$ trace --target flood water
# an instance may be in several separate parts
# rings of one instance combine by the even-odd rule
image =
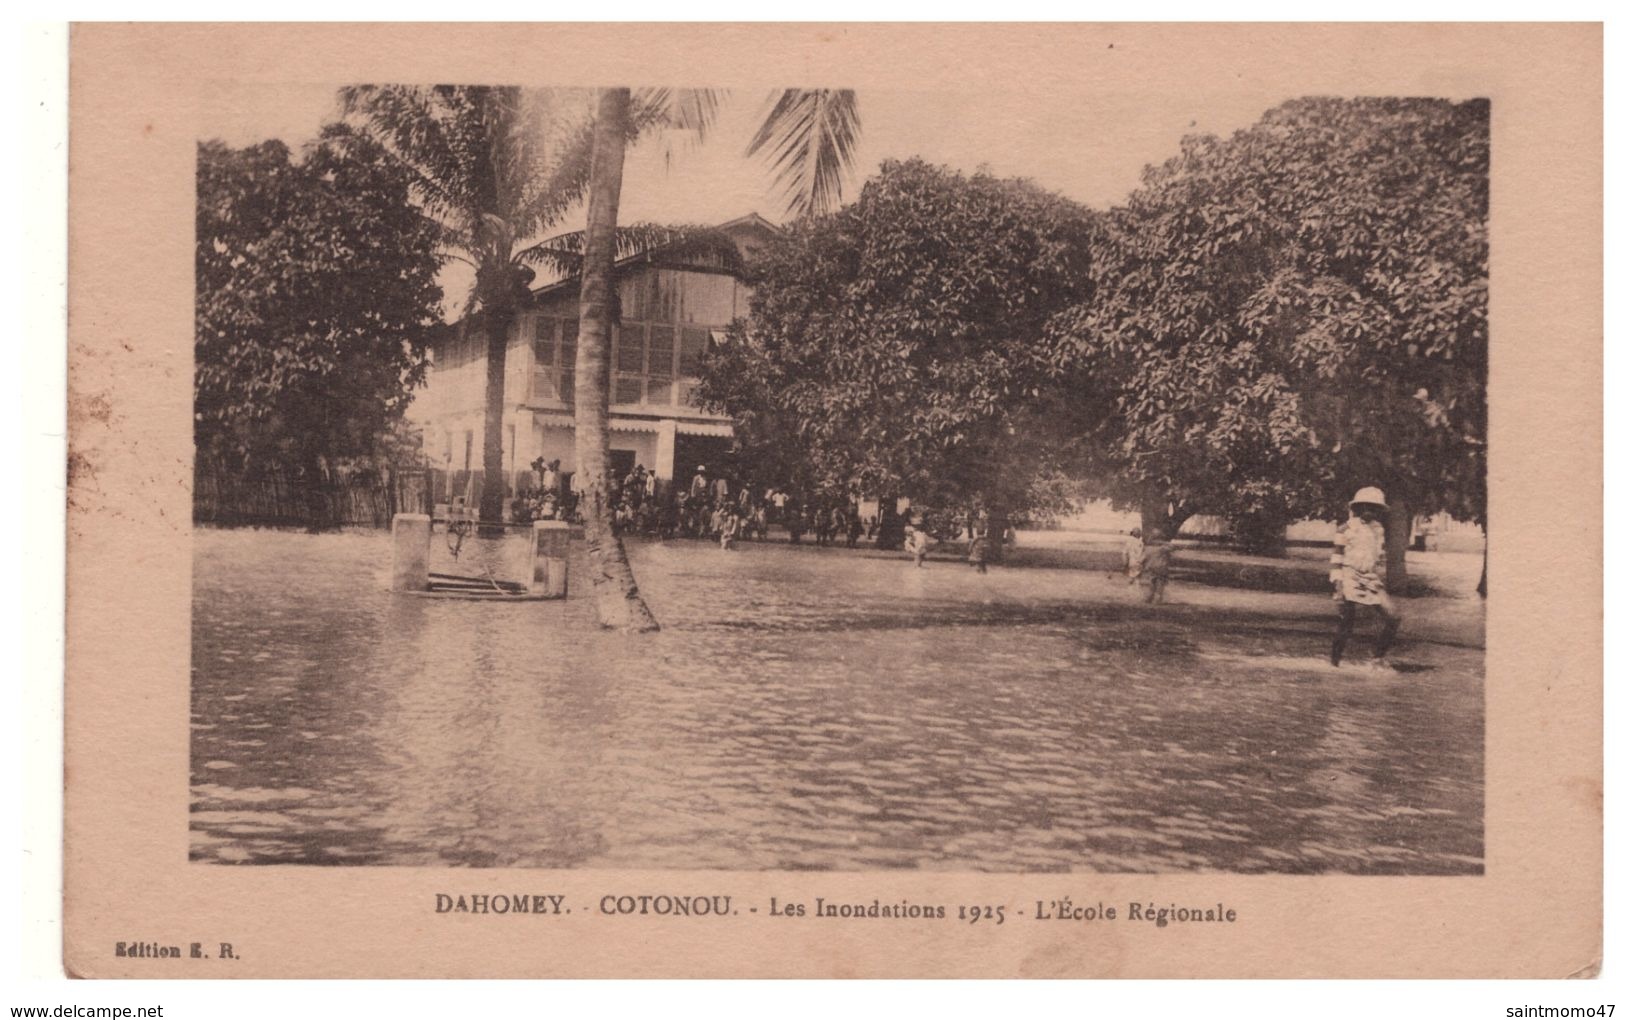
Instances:
[[[1230,592],[1170,590],[1170,605],[1148,608],[1097,575],[1057,568],[997,569],[980,577],[958,562],[915,568],[897,554],[750,544],[731,554],[699,541],[633,546],[634,566],[664,630],[637,638],[599,632],[584,590],[563,602],[473,602],[390,595],[388,535],[199,530],[194,545],[191,856],[199,862],[738,869],[1480,873],[1483,865],[1483,650],[1402,638],[1396,675],[1321,663],[1331,619],[1303,615],[1304,599],[1259,596],[1230,613]],[[470,543],[458,566],[500,565],[518,543],[496,551]],[[437,569],[450,565],[437,533]]]

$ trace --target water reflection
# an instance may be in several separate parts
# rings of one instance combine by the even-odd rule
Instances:
[[[667,629],[635,640],[596,631],[588,601],[502,604],[423,600],[387,594],[387,536],[204,531],[197,534],[193,643],[192,858],[212,862],[654,868],[865,869],[1470,873],[1482,871],[1483,754],[1482,651],[1414,642],[1402,650],[1409,673],[1385,676],[1321,666],[1322,626],[1257,616],[1258,626],[1221,625],[1191,603],[1147,610],[1092,576],[1058,568],[994,572],[984,577],[947,562],[919,571],[898,558],[756,545],[733,555],[691,542],[635,549],[640,578]],[[463,567],[485,555],[498,571],[512,548],[465,551]]]

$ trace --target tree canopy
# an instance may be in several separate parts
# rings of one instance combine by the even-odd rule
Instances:
[[[831,215],[799,221],[753,265],[751,317],[707,358],[701,393],[708,405],[733,417],[745,460],[768,484],[909,496],[938,505],[994,504],[1003,509],[1021,509],[1057,448],[1042,437],[1069,438],[1058,417],[1054,342],[1043,329],[1050,316],[1086,298],[1088,253],[1094,218],[1085,208],[1023,181],[962,174],[915,160],[885,163],[854,203]]]
[[[426,350],[439,324],[438,227],[408,202],[408,177],[382,150],[335,124],[298,160],[277,140],[237,150],[213,141],[199,145],[197,170],[195,439],[199,453],[249,472],[269,463],[309,466],[317,460],[368,455],[399,420],[424,370]]]
[[[1287,102],[1229,139],[1198,135],[1184,140],[1179,156],[1146,171],[1142,186],[1108,217],[1093,251],[1093,297],[1056,317],[1051,329],[1064,346],[1079,399],[1096,406],[1100,464],[1122,498],[1166,500],[1187,512],[1274,519],[1339,515],[1356,487],[1377,484],[1413,512],[1444,512],[1481,520],[1484,508],[1487,351],[1488,103],[1418,99],[1310,99]]]

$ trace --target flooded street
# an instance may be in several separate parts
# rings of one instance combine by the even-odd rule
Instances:
[[[567,602],[471,602],[390,595],[388,535],[198,530],[194,542],[191,857],[230,863],[863,870],[1348,872],[1426,874],[1480,873],[1483,865],[1483,651],[1468,641],[1424,641],[1402,633],[1394,675],[1365,670],[1370,623],[1364,623],[1343,671],[1322,662],[1333,618],[1329,599],[1173,586],[1167,606],[1145,607],[1097,572],[1042,566],[974,574],[961,562],[936,562],[919,571],[897,554],[750,544],[729,555],[698,541],[632,547],[633,562],[663,631],[633,638],[599,632],[577,567]],[[469,545],[461,569],[492,552]]]

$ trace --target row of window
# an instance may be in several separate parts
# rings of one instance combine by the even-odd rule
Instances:
[[[698,381],[690,379],[675,380],[668,378],[620,373],[613,373],[611,381],[611,403],[619,405],[642,405],[656,407],[699,407]],[[538,368],[533,371],[530,396],[532,401],[556,401],[569,404],[575,400],[575,372],[551,368]]]
[[[710,328],[639,322],[624,322],[611,331],[611,403],[619,404],[690,407],[697,406],[696,391],[701,361],[711,342]],[[579,323],[573,318],[526,316],[520,320],[521,337],[531,342],[534,360],[530,391],[530,400],[574,402],[574,374]],[[472,331],[467,337],[447,344],[437,355],[436,368],[443,371],[467,366],[485,357],[485,335]]]
[[[696,407],[695,389],[702,359],[712,340],[709,328],[638,322],[623,322],[611,331],[611,404]],[[532,400],[574,401],[574,373],[579,325],[578,320],[542,317],[534,320],[535,332],[531,338],[535,365],[531,386]]]

